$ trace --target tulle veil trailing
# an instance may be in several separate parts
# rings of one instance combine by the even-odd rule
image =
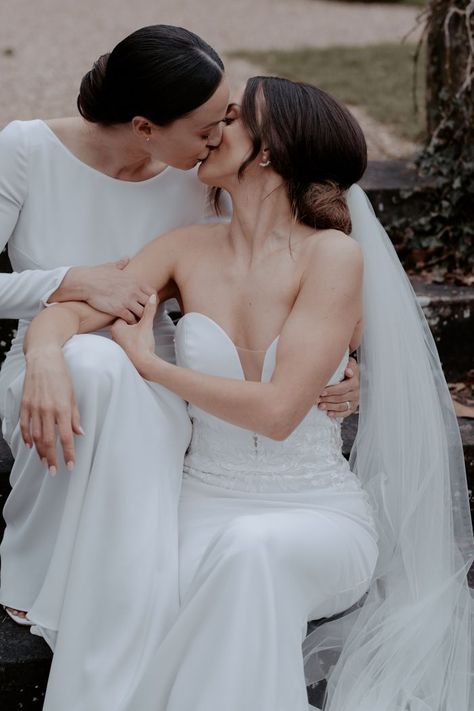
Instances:
[[[353,185],[346,194],[352,221],[352,233],[364,254],[364,337],[359,352],[361,387],[359,426],[350,461],[370,499],[379,536],[379,558],[368,594],[357,608],[341,618],[321,624],[305,638],[303,649],[307,684],[328,679],[323,711],[474,711],[474,601],[465,576],[474,558],[474,545],[462,446],[457,421],[432,335],[414,293],[388,237],[360,186]]]

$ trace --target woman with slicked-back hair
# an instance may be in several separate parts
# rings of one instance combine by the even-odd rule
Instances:
[[[472,644],[474,605],[465,574],[474,558],[474,545],[462,448],[455,414],[430,330],[394,249],[358,184],[366,166],[366,143],[360,127],[347,108],[317,87],[273,77],[254,77],[231,103],[220,143],[197,171],[203,184],[230,193],[234,210],[230,224],[197,225],[172,231],[144,247],[125,269],[154,290],[137,325],[119,319],[112,325],[112,337],[124,349],[124,379],[135,367],[144,379],[187,401],[192,422],[191,442],[185,456],[178,514],[180,610],[162,639],[155,603],[160,575],[150,579],[149,628],[122,664],[127,683],[119,682],[124,695],[108,704],[117,668],[104,654],[116,661],[115,637],[132,634],[126,600],[115,622],[119,632],[111,638],[82,665],[72,665],[62,620],[44,710],[57,711],[309,711],[306,684],[327,679],[323,711],[471,711],[474,698]],[[42,395],[52,393],[51,368],[58,374],[65,404],[71,387],[64,374],[70,348],[81,335],[111,323],[112,318],[87,304],[71,302],[52,306],[35,317],[26,335],[27,374],[21,416],[23,437],[30,443],[29,425],[35,421]],[[341,422],[313,405],[316,397],[329,385],[341,380],[352,348],[360,350],[362,380],[359,430],[349,463],[342,456]],[[184,314],[175,330],[176,365],[156,353],[153,330],[158,298],[178,297]],[[83,609],[80,579],[69,576],[65,629]],[[74,429],[74,406],[63,409],[65,449]],[[112,494],[101,533],[107,537],[108,521],[124,515]],[[37,440],[49,465],[56,465],[56,451],[42,435]],[[54,428],[54,413],[39,413],[43,433]],[[111,468],[119,466],[110,438],[108,452]],[[122,418],[111,400],[112,426]],[[137,517],[147,493],[136,496]],[[171,448],[180,434],[169,432]],[[307,637],[307,623],[318,620]]]
[[[38,350],[24,355],[24,337],[30,321],[45,305],[76,301],[133,325],[140,318],[154,286],[127,268],[128,258],[156,237],[170,230],[215,219],[208,205],[207,186],[198,181],[196,167],[220,143],[229,100],[229,88],[220,57],[204,40],[184,28],[157,24],[137,30],[96,61],[81,83],[77,104],[80,116],[48,120],[14,121],[0,133],[0,246],[7,244],[14,273],[0,275],[0,318],[20,318],[19,330],[0,373],[0,410],[4,435],[15,457],[11,478],[12,490],[3,511],[7,527],[1,546],[0,601],[16,623],[32,625],[56,649],[51,678],[56,678],[61,664],[77,669],[78,686],[70,685],[70,695],[81,689],[83,709],[118,710],[151,639],[156,644],[165,634],[178,611],[177,512],[183,460],[192,429],[184,400],[139,375],[121,348],[110,339],[110,329],[70,339],[65,349],[64,369],[49,360],[48,384],[36,391],[30,368],[44,360]],[[352,362],[353,375],[331,389],[322,404],[333,417],[353,413],[358,401],[357,368]],[[155,317],[156,352],[163,358],[174,363],[174,327],[163,303]],[[35,409],[30,425],[20,415],[21,408],[30,405]],[[43,417],[55,415],[52,427],[43,426]],[[60,711],[75,707],[69,700]],[[72,431],[66,418],[72,411]]]

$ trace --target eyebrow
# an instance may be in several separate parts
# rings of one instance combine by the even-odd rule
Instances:
[[[209,124],[204,127],[203,127],[199,130],[205,130],[215,126],[222,122],[225,119],[221,119],[217,121]],[[233,102],[228,105],[228,106],[226,110],[226,116],[231,110],[235,108],[239,108],[238,104],[234,102]]]

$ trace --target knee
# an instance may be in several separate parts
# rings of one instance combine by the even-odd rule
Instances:
[[[108,387],[114,382],[120,380],[125,369],[133,367],[126,354],[120,346],[113,341],[105,337],[92,334],[82,334],[73,337],[64,347],[64,353],[67,365],[75,384],[78,388],[95,386]]]
[[[253,556],[261,558],[271,555],[274,547],[274,541],[271,529],[263,518],[256,515],[243,515],[235,518],[226,526],[223,533],[222,540],[227,554],[233,557],[249,558]]]

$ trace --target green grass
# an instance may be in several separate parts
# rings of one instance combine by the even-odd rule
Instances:
[[[372,4],[376,1],[378,4],[397,5],[395,4],[408,5],[422,7],[426,7],[428,3],[428,0],[354,0],[355,2],[365,4]],[[348,0],[340,0],[344,2]],[[340,1],[336,0],[334,1]]]
[[[418,68],[417,93],[420,110],[416,114],[413,100],[414,54],[414,45],[396,44],[380,44],[361,47],[303,48],[298,50],[246,51],[233,52],[227,56],[245,59],[257,65],[266,73],[315,84],[346,103],[363,107],[370,116],[392,128],[396,135],[414,141],[422,139],[424,131],[424,114],[422,110],[424,99],[424,56],[420,57]]]
[[[428,0],[398,0],[398,4],[408,5],[412,5],[422,7],[426,7],[428,3]]]

